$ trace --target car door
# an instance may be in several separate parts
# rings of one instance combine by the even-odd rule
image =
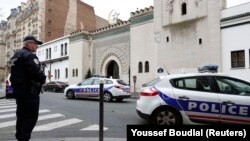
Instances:
[[[52,90],[54,83],[55,82],[49,82],[47,86],[47,90]]]
[[[190,120],[195,123],[215,123],[219,122],[220,118],[220,111],[219,98],[218,94],[214,93],[214,89],[212,83],[212,77],[204,76],[194,76],[196,77],[179,78],[172,81],[172,85],[174,85],[173,91],[176,99],[180,107],[185,113]]]
[[[216,87],[217,85],[217,92],[218,90],[221,106],[221,122],[224,123],[250,124],[250,83],[244,81],[239,79],[228,77],[215,77]]]
[[[89,87],[92,85],[93,79],[88,79],[80,83],[75,87],[74,92],[77,98],[78,97],[87,97],[88,95]]]
[[[100,85],[100,79],[93,79],[92,86],[91,84],[90,90],[90,94],[88,94],[92,97],[98,97],[99,96],[99,92],[100,88],[99,89]]]

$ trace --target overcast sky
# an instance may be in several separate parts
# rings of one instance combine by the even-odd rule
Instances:
[[[108,16],[111,11],[114,10],[120,13],[119,19],[126,20],[130,17],[130,12],[136,11],[137,8],[141,9],[153,5],[153,0],[83,0],[84,2],[89,4],[93,6],[95,9],[95,13],[100,16],[106,19],[108,19]],[[5,19],[9,16],[10,12],[10,9],[19,6],[21,2],[25,2],[28,0],[0,0],[0,6],[1,12],[0,10],[0,15],[3,15],[0,19]],[[228,0],[228,7],[234,6],[240,4],[248,2],[250,2],[250,0]]]

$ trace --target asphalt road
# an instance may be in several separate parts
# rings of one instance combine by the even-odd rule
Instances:
[[[82,99],[70,100],[66,99],[63,93],[57,93],[47,92],[41,95],[40,114],[40,119],[37,124],[35,130],[32,135],[32,139],[47,138],[58,138],[79,137],[83,137],[90,138],[99,136],[98,128],[99,122],[99,100],[94,98],[95,99]],[[137,114],[135,110],[136,104],[136,99],[126,99],[122,102],[110,102],[104,104],[104,125],[105,129],[104,136],[110,138],[126,138],[126,126],[136,124],[149,124],[140,118]],[[13,111],[8,113],[8,109],[15,109],[15,105],[14,100],[10,100],[0,99],[0,140],[13,140],[15,132],[15,126],[14,122],[16,118],[13,114],[16,113]],[[12,114],[12,117],[7,118],[3,116],[10,115]]]

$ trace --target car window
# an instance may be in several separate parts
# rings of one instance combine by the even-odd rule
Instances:
[[[98,79],[94,79],[93,82],[92,86],[93,85],[99,85],[100,84],[100,80]]]
[[[65,85],[67,83],[61,82],[57,82],[58,84]]]
[[[246,96],[250,96],[250,84],[241,80],[230,78],[220,77],[216,77],[215,80],[218,86],[219,92],[225,94],[239,95]]]
[[[159,77],[155,79],[154,79],[147,83],[142,86],[146,87],[153,86],[159,82],[160,82],[161,79]]]
[[[209,78],[207,77],[193,77],[189,78],[185,78],[177,79],[173,80],[173,83],[172,83],[175,88],[177,88],[189,90],[199,91],[210,92],[211,90],[210,81],[209,83]]]
[[[47,84],[52,85],[57,84],[54,82],[50,82]]]
[[[91,85],[93,81],[93,79],[89,79],[84,81],[80,84],[83,85]]]
[[[105,84],[112,84],[114,83],[110,80],[105,80]]]
[[[128,84],[122,80],[117,80],[118,84],[119,84],[123,85],[128,86]]]

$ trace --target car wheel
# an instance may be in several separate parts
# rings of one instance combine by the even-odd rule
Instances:
[[[123,100],[123,98],[116,98],[117,103],[118,102],[122,102]]]
[[[74,99],[75,97],[74,92],[72,90],[68,90],[66,93],[66,97],[69,99]]]
[[[104,96],[104,101],[107,102],[111,102],[113,98],[111,93],[107,92],[105,92],[103,96]]]
[[[182,124],[182,119],[180,113],[179,113],[175,110],[171,108],[169,108],[165,107],[167,108],[162,108],[158,109],[153,113],[152,118],[152,123],[158,125],[177,125]]]

